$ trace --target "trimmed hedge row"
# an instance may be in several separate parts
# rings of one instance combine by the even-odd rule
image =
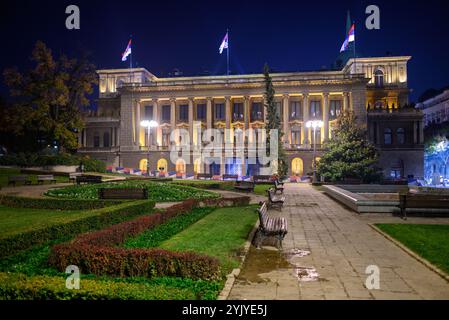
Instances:
[[[28,277],[22,274],[16,273],[0,273],[0,300],[65,300],[69,299],[92,300],[152,300],[185,299],[192,300],[197,298],[196,293],[187,288],[179,288],[167,287],[163,285],[153,285],[149,286],[143,283],[128,283],[108,281],[81,279],[80,284],[80,289],[76,290],[70,290],[66,288],[65,278],[60,277],[38,276]]]
[[[0,204],[8,207],[19,208],[45,209],[56,210],[89,210],[98,209],[106,207],[120,204],[126,202],[123,200],[103,200],[65,199],[43,198],[30,198],[20,197],[8,195],[0,195]]]
[[[184,182],[174,181],[173,184],[187,186],[203,189],[218,190],[234,190],[235,181],[223,181],[211,182],[211,180],[207,180],[203,182],[199,180],[197,180],[193,182],[183,181]]]
[[[140,215],[147,214],[153,210],[155,202],[147,200],[135,201],[121,204],[114,208],[106,208],[98,209],[98,215],[92,216],[67,223],[49,226],[48,227],[19,234],[4,239],[0,239],[0,258],[11,255],[35,245],[41,244],[51,240],[60,239],[73,236],[77,234],[91,230],[96,230],[125,221]]]
[[[215,258],[193,253],[178,253],[160,249],[128,249],[116,247],[124,243],[126,239],[161,224],[174,217],[190,211],[195,207],[214,206],[234,206],[238,204],[249,204],[249,196],[229,199],[209,199],[205,201],[193,200],[188,200],[170,207],[160,212],[115,225],[100,231],[82,234],[70,242],[53,246],[49,258],[49,264],[62,272],[69,265],[77,265],[83,274],[89,273],[97,275],[104,275],[121,277],[132,276],[154,277],[159,276],[174,276],[195,279],[215,280],[220,278],[220,268],[219,261]]]

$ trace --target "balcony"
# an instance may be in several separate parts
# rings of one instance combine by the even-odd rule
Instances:
[[[89,153],[93,152],[104,153],[108,153],[117,152],[119,151],[119,147],[117,146],[113,146],[115,147],[82,147],[78,148],[78,152],[84,153],[83,152]]]

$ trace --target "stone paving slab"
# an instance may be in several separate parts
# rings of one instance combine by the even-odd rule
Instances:
[[[283,251],[274,256],[272,250],[266,250],[271,243],[269,239],[261,250],[252,249],[249,253],[240,275],[236,280],[228,299],[280,299],[284,300],[299,299],[449,299],[449,283],[374,230],[368,225],[372,223],[442,223],[449,224],[449,218],[426,218],[412,217],[405,221],[388,215],[370,214],[360,215],[349,210],[309,185],[303,184],[286,184],[286,202],[282,212],[270,211],[269,215],[286,217],[289,225],[289,232],[283,242]],[[364,272],[369,265],[378,265],[380,272],[380,290],[369,290],[364,286],[368,275]],[[314,267],[319,275],[318,280],[307,282],[299,281],[297,275],[297,267]],[[310,250],[311,254],[304,257],[288,257],[284,254],[293,249]],[[268,257],[265,262],[264,253]]]

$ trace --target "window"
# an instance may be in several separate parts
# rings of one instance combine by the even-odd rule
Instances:
[[[110,147],[110,137],[109,132],[104,132],[103,137],[103,146],[106,147]]]
[[[100,137],[98,132],[94,132],[93,143],[93,147],[94,147],[98,148],[100,145]]]
[[[188,110],[189,106],[187,105],[180,105],[179,108],[179,120],[184,121],[188,121]]]
[[[321,144],[321,130],[318,128],[319,129],[315,130],[315,134],[313,129],[311,129],[311,141],[312,145],[315,144],[315,140],[314,140],[316,136],[316,143],[317,145]]]
[[[374,78],[375,86],[378,87],[383,87],[384,85],[384,75],[383,71],[379,70],[376,70],[374,73]]]
[[[144,119],[148,120],[152,120],[153,118],[153,105],[148,105],[144,107]]]
[[[169,122],[171,117],[171,109],[170,105],[163,105],[162,107],[162,111],[161,120],[164,122]]]
[[[290,120],[298,120],[302,119],[301,104],[302,103],[298,101],[294,101],[290,103]]]
[[[196,120],[206,120],[206,104],[198,104],[196,110]]]
[[[170,130],[163,130],[162,135],[162,146],[164,147],[168,147],[170,144]]]
[[[293,129],[292,128],[291,135],[291,144],[294,145],[300,145],[301,143],[301,130],[297,128]]]
[[[387,145],[391,145],[392,143],[392,132],[390,128],[385,128],[384,131],[384,144]]]
[[[218,103],[220,104],[215,104],[215,119],[218,120],[224,120],[225,118],[225,108],[223,103]]]
[[[341,100],[330,100],[329,115],[329,117],[332,121],[332,119],[336,119],[341,113],[342,106],[341,108],[342,103]]]
[[[234,103],[233,106],[233,120],[235,121],[239,121],[244,119],[243,104],[244,103]]]
[[[276,112],[281,122],[283,121],[283,106],[281,102],[275,102],[275,104]]]
[[[263,114],[262,103],[258,102],[256,103],[252,103],[251,110],[251,121],[259,120],[263,120]]]
[[[402,128],[398,128],[397,131],[397,140],[398,144],[404,144],[405,142],[405,130]]]
[[[313,118],[321,118],[321,102],[319,101],[311,101],[310,104],[310,117]]]

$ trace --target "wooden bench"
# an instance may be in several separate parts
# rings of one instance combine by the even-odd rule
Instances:
[[[214,175],[207,173],[198,173],[197,175],[197,179],[208,179],[208,180],[212,179],[212,176]]]
[[[273,176],[269,175],[254,175],[253,177],[253,181],[254,183],[267,182],[271,182],[271,177]]]
[[[253,192],[254,190],[255,185],[254,182],[246,181],[236,181],[235,185],[234,186],[235,189],[240,191],[249,192]]]
[[[12,185],[16,186],[16,183],[19,182],[23,183],[25,185],[31,185],[31,180],[30,180],[28,175],[22,175],[18,176],[8,176],[8,185],[14,184]]]
[[[276,179],[274,182],[275,192],[276,194],[279,190],[281,194],[282,193],[284,192],[284,184],[278,181],[280,180]]]
[[[238,175],[234,174],[223,174],[222,179],[225,180],[232,180],[237,181],[238,179]]]
[[[274,236],[278,240],[277,245],[278,249],[282,249],[282,242],[284,238],[288,231],[287,220],[283,217],[276,217],[270,218],[267,213],[268,207],[266,202],[264,202],[259,209],[257,209],[259,216],[258,240],[256,243],[257,248],[259,248],[265,237]]]
[[[49,181],[51,183],[56,183],[56,178],[55,180],[54,175],[37,175],[37,180],[38,184],[44,184],[45,181]]]
[[[401,214],[404,219],[407,219],[407,209],[449,209],[449,196],[442,194],[416,193],[403,193],[399,195],[399,207]]]
[[[268,207],[273,208],[275,208],[281,211],[285,201],[285,196],[283,195],[276,195],[275,193],[275,189],[271,188],[267,190],[268,196]]]
[[[95,183],[102,183],[102,177],[100,176],[86,175],[82,175],[80,176],[76,176],[76,182],[79,186],[82,183],[94,184]]]
[[[99,190],[98,188],[98,193],[99,199],[148,199],[148,190],[145,188],[100,188]]]
[[[76,177],[81,176],[82,176],[82,173],[78,172],[74,172],[76,173],[69,173],[69,182],[71,182],[75,183],[76,181]]]

